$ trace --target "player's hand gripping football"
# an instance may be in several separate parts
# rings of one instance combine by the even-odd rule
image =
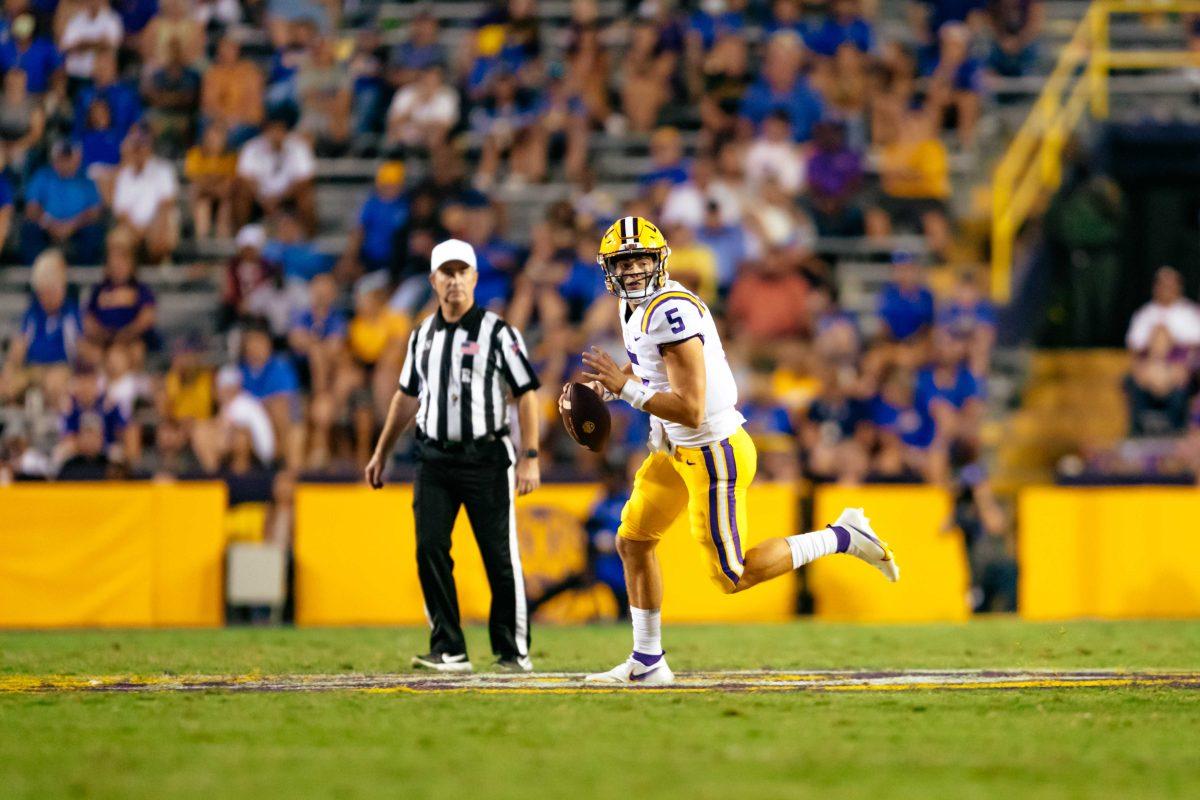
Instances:
[[[599,384],[614,395],[619,395],[628,378],[626,373],[613,359],[608,353],[593,345],[589,351],[582,354],[585,370],[582,374],[585,379]]]
[[[571,382],[567,382],[563,386],[557,401],[558,410],[560,415],[563,415],[570,410],[570,392]],[[606,395],[606,391],[602,384],[595,380],[582,383],[602,398],[608,400],[613,399]]]

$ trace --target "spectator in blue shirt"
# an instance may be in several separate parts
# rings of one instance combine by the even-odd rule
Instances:
[[[354,280],[363,273],[384,270],[398,274],[401,260],[401,238],[409,218],[409,203],[403,192],[405,172],[403,162],[383,163],[376,172],[374,189],[360,209],[356,226],[351,230],[346,247],[337,268],[342,280]]]
[[[275,354],[269,325],[263,320],[253,320],[243,329],[241,369],[243,390],[261,401],[271,420],[277,442],[284,443],[292,441],[291,431],[300,420],[300,381],[291,360],[285,354]],[[291,453],[292,448],[285,448],[289,457],[289,466],[296,466]]]
[[[546,136],[539,123],[539,97],[533,92],[519,86],[515,74],[508,70],[501,70],[491,83],[488,97],[472,111],[469,118],[472,130],[484,139],[475,181],[476,188],[486,191],[494,181],[503,159],[507,156],[509,168],[510,182],[540,182],[546,171]]]
[[[129,422],[116,404],[109,401],[101,387],[100,375],[95,367],[83,364],[76,371],[71,381],[71,399],[69,407],[60,419],[60,452],[73,455],[79,450],[88,448],[78,448],[79,440],[87,433],[97,429],[102,438],[103,445],[101,450],[110,452],[124,440],[128,442]]]
[[[989,0],[987,7],[993,38],[992,48],[988,60],[988,66],[1000,76],[1013,77],[1030,74],[1036,64],[1038,56],[1037,42],[1040,35],[1045,14],[1043,0]]]
[[[703,225],[696,232],[696,241],[709,248],[716,258],[718,287],[720,294],[725,295],[733,283],[739,267],[747,256],[747,239],[745,229],[740,225],[725,224],[721,216],[721,211],[719,203],[711,199],[706,202]]]
[[[798,142],[806,142],[811,139],[813,126],[822,118],[824,111],[823,100],[808,84],[800,70],[803,58],[803,46],[793,33],[775,34],[768,44],[761,78],[747,92],[742,102],[740,114],[744,122],[756,127],[774,111],[781,110],[786,113],[791,121],[793,138]]]
[[[446,57],[439,40],[439,28],[436,16],[430,10],[424,10],[411,20],[407,39],[393,48],[389,58],[392,84],[397,87],[401,86],[415,79],[418,73],[422,70],[435,65],[445,65]]]
[[[940,29],[947,23],[970,23],[978,29],[979,19],[987,6],[988,0],[917,0],[917,13],[913,18],[917,24],[916,35],[919,42],[934,43]]]
[[[984,409],[985,389],[982,381],[973,375],[966,362],[966,343],[944,330],[937,330],[933,337],[933,360],[916,374],[915,405],[935,421],[939,435],[946,444],[954,440],[975,441]]]
[[[939,47],[934,57],[919,59],[919,72],[929,78],[926,103],[929,108],[940,111],[937,116],[943,116],[947,110],[953,109],[960,143],[966,148],[973,143],[980,111],[981,97],[984,91],[982,63],[970,55],[971,32],[965,23],[950,22],[939,29]]]
[[[925,332],[934,320],[934,301],[932,293],[923,283],[920,268],[909,253],[897,253],[893,258],[893,279],[885,285],[880,293],[877,310],[890,337],[897,341],[903,342]]]
[[[266,260],[280,266],[286,279],[307,282],[317,275],[332,272],[336,259],[331,255],[321,252],[314,243],[305,236],[304,229],[297,217],[281,211],[276,217],[276,234],[274,239],[268,242],[262,253]]]
[[[77,304],[68,295],[66,265],[59,250],[51,249],[42,253],[34,263],[31,278],[32,293],[19,330],[9,343],[8,357],[0,371],[0,398],[19,397],[30,380],[37,382],[46,393],[49,406],[58,406],[59,394],[66,384],[67,364],[74,361],[82,332],[82,324]]]
[[[843,43],[851,44],[864,54],[873,50],[874,38],[870,24],[862,17],[858,0],[834,0],[831,15],[826,18],[823,24],[805,36],[806,43],[811,50],[821,56],[832,57]]]
[[[649,148],[651,161],[651,169],[639,177],[639,183],[644,189],[669,188],[687,182],[689,178],[688,164],[684,157],[682,136],[676,128],[665,126],[657,129],[651,137]]]
[[[968,364],[976,375],[986,375],[990,362],[991,351],[995,341],[998,318],[994,305],[983,296],[978,277],[972,272],[963,272],[959,277],[949,302],[938,311],[936,324],[946,329],[954,336],[966,342]]]
[[[82,321],[76,301],[68,297],[66,264],[59,250],[49,249],[42,253],[34,263],[31,277],[32,295],[21,325],[21,332],[16,341],[20,343],[20,359],[15,349],[10,352],[10,359],[32,366],[46,366],[74,362],[82,332]]]
[[[135,242],[128,232],[118,229],[109,236],[103,279],[94,287],[86,308],[84,326],[87,348],[93,354],[89,357],[94,360],[113,347],[122,347],[128,352],[131,363],[139,367],[143,363],[146,350],[154,348],[158,342],[154,327],[157,320],[155,295],[148,286],[138,280],[135,274]]]
[[[290,348],[302,373],[307,369],[308,385],[314,395],[324,395],[332,392],[335,373],[344,350],[348,325],[346,316],[334,307],[337,299],[337,285],[331,274],[325,274],[314,277],[309,286],[309,307],[294,313],[288,337]]]
[[[689,46],[695,46],[704,51],[709,50],[719,38],[728,35],[738,35],[746,26],[745,11],[748,0],[702,0],[699,9],[692,13],[688,21],[688,34]]]
[[[870,420],[879,432],[879,452],[876,458],[876,472],[889,477],[902,477],[908,474],[931,480],[939,474],[939,465],[944,467],[944,459],[939,458],[943,449],[934,447],[937,431],[935,422],[926,409],[920,407],[915,400],[912,373],[895,368],[884,382],[879,393],[871,403]]]
[[[22,69],[27,74],[27,89],[31,94],[41,95],[48,91],[53,74],[62,67],[62,58],[50,37],[35,34],[36,25],[33,15],[23,13],[14,20],[11,29],[11,37],[0,43],[0,72],[6,72],[14,68]]]
[[[159,5],[158,0],[110,0],[110,4],[120,17],[123,25],[124,33],[127,38],[136,38],[159,12]]]
[[[87,118],[87,111],[93,99],[98,97],[104,99],[109,105],[113,126],[123,138],[142,115],[142,105],[137,88],[129,82],[120,79],[116,55],[112,51],[101,50],[96,53],[92,84],[80,90],[75,102],[75,136],[81,135]]]
[[[106,205],[110,205],[117,167],[120,163],[122,138],[112,123],[111,110],[103,98],[95,97],[87,108],[87,118],[79,140],[82,152],[82,166],[86,175],[94,181]]]
[[[100,222],[103,209],[96,183],[82,172],[80,150],[76,144],[61,140],[52,147],[51,166],[44,166],[35,174],[26,188],[25,220],[21,229],[21,250],[25,263],[31,263],[41,251],[52,244],[66,249],[69,260],[75,263],[94,264],[100,260],[103,232]]]

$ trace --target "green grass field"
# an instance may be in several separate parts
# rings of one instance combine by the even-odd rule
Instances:
[[[1193,688],[1097,688],[758,693],[481,694],[334,692],[236,693],[226,691],[122,693],[0,691],[0,797],[7,798],[510,798],[723,798],[885,798],[1200,797],[1200,690]],[[1030,624],[1004,618],[956,626],[858,626],[803,623],[770,626],[676,627],[667,631],[667,646],[675,671],[742,669],[881,669],[1030,668],[1200,671],[1200,622]],[[369,673],[399,673],[424,642],[424,630],[235,630],[216,631],[0,633],[0,687],[23,676],[123,676]],[[537,628],[533,653],[540,671],[578,671],[611,666],[630,646],[626,627]],[[476,665],[486,664],[486,632],[475,628],[469,636]]]

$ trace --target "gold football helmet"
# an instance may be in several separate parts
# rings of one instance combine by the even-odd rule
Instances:
[[[602,238],[596,262],[604,269],[606,287],[610,293],[627,300],[640,300],[650,296],[663,287],[667,279],[666,265],[671,251],[663,235],[657,227],[643,217],[627,216],[617,220],[609,227]],[[614,266],[622,259],[647,255],[654,257],[655,265],[651,271],[618,276],[614,272]],[[631,279],[643,281],[641,287],[632,291],[625,289],[625,282]]]

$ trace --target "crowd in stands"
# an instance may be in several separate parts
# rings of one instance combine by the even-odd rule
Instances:
[[[479,262],[478,300],[526,332],[544,386],[560,385],[579,370],[578,352],[593,342],[621,352],[613,304],[594,259],[600,233],[617,215],[639,214],[660,223],[671,245],[670,276],[694,289],[719,316],[765,477],[951,482],[976,462],[996,318],[975,272],[962,268],[940,298],[930,290],[927,264],[953,261],[950,154],[974,146],[990,74],[1020,75],[1034,66],[1041,11],[1038,0],[926,0],[914,4],[907,36],[884,38],[871,0],[637,1],[616,21],[601,20],[595,0],[574,1],[564,42],[545,36],[536,0],[493,2],[457,48],[450,48],[432,7],[414,12],[401,42],[387,47],[362,2],[356,29],[341,28],[343,4],[324,0],[6,0],[0,26],[1,235],[6,260],[31,266],[28,311],[10,331],[0,373],[1,472],[10,479],[272,474],[278,500],[296,475],[354,477],[366,461],[400,369],[409,330],[430,309],[426,259],[435,242],[452,235],[474,244]],[[874,313],[850,313],[839,304],[837,267],[818,256],[823,237],[885,237],[904,230],[923,237],[929,256],[896,251]],[[343,211],[344,250],[331,252],[318,243],[319,160],[350,155],[376,159],[375,187],[360,208]],[[165,334],[147,269],[220,281],[217,337]],[[593,157],[596,136],[649,140],[649,163],[630,197],[607,185]],[[530,230],[509,230],[505,196],[550,181],[568,183],[570,198],[550,204]],[[594,469],[557,426],[548,397],[546,453],[562,469]],[[614,454],[635,454],[645,439],[645,417],[617,403]],[[233,254],[226,263],[179,264],[180,243],[229,242]],[[68,278],[81,265],[100,265],[101,279],[81,294]]]
[[[1200,306],[1185,295],[1183,278],[1177,270],[1164,265],[1155,274],[1151,299],[1133,315],[1126,337],[1126,344],[1131,357],[1130,369],[1123,386],[1128,403],[1130,441],[1111,451],[1089,453],[1085,467],[1094,472],[1117,475],[1141,473],[1163,477],[1180,476],[1192,481],[1200,472],[1200,374],[1195,356],[1200,352]]]

